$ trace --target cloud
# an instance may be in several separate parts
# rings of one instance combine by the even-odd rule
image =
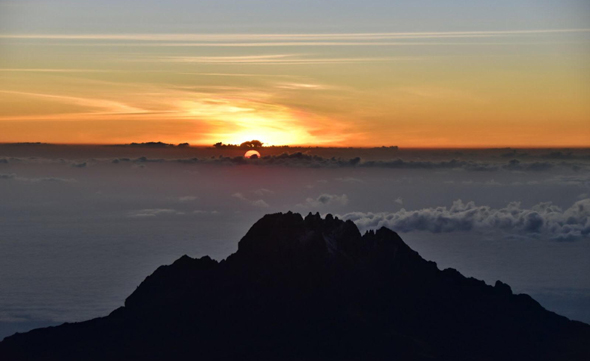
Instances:
[[[77,180],[70,178],[48,177],[32,178],[20,177],[13,173],[8,174],[0,174],[0,180],[13,180],[23,182],[37,183],[40,182],[54,182],[69,183],[73,183],[77,182]]]
[[[92,162],[109,162],[114,164],[129,163],[137,166],[150,163],[166,163],[199,164],[226,166],[238,166],[242,165],[272,167],[315,168],[371,168],[452,171],[487,172],[501,171],[520,172],[544,172],[557,169],[562,169],[578,171],[587,170],[590,165],[587,160],[569,161],[533,161],[525,162],[515,159],[509,161],[471,160],[452,159],[435,161],[425,160],[406,160],[401,158],[389,160],[365,160],[359,157],[348,158],[332,157],[326,157],[300,152],[276,154],[274,155],[267,155],[255,160],[246,159],[242,156],[229,157],[225,156],[175,159],[151,158],[144,156],[132,159],[128,158],[102,159],[93,159]],[[10,161],[22,163],[44,164],[57,163],[67,163],[74,167],[83,167],[83,163],[79,163],[69,160],[41,158],[11,158]],[[334,180],[341,182],[360,183],[361,179],[349,177],[341,177]]]
[[[339,195],[325,194],[325,193],[315,198],[307,198],[305,203],[296,205],[302,207],[307,207],[316,208],[326,206],[334,205],[343,206],[348,204],[349,200],[346,194]]]
[[[346,183],[356,184],[360,183],[364,183],[364,181],[360,179],[351,177],[345,177],[341,178],[335,178],[336,181]]]
[[[185,213],[172,209],[164,209],[158,208],[156,209],[145,209],[129,212],[127,216],[132,218],[153,217],[159,216],[162,215],[181,215]]]
[[[296,167],[307,168],[375,168],[398,169],[421,169],[444,170],[461,170],[475,172],[489,172],[502,170],[509,171],[538,172],[547,171],[558,167],[575,170],[581,169],[581,164],[569,162],[524,162],[514,159],[507,162],[490,162],[453,159],[438,161],[418,161],[398,159],[392,160],[364,160],[359,157],[347,159],[333,157],[329,158],[300,152],[286,153],[278,155],[263,156],[262,158],[253,161],[238,157],[196,158],[175,160],[178,162],[190,164],[198,164],[202,163],[224,165],[242,165],[246,164],[258,166]],[[355,182],[354,178],[337,178],[337,180],[343,182]]]
[[[305,54],[271,54],[269,55],[224,56],[163,56],[148,58],[144,57],[131,59],[130,60],[141,62],[160,62],[183,63],[212,64],[238,64],[245,65],[252,64],[257,65],[261,64],[284,65],[313,64],[332,64],[353,63],[376,62],[381,62],[401,60],[410,60],[415,59],[410,57],[350,57],[334,58],[308,57],[302,56]]]
[[[260,199],[258,200],[251,201],[252,206],[257,207],[264,208],[268,208],[269,206],[269,204],[264,201],[265,200]]]
[[[232,197],[236,198],[251,205],[255,207],[264,208],[268,208],[269,204],[265,202],[265,201],[261,199],[255,200],[251,200],[247,198],[241,193],[237,192],[239,193],[236,193],[232,194]]]
[[[327,89],[328,87],[324,85],[305,83],[281,83],[276,85],[276,87],[280,89],[295,90],[320,90]]]
[[[259,196],[270,195],[275,193],[274,191],[263,188],[259,189],[256,190],[252,192],[254,193],[254,194]]]
[[[540,154],[540,158],[550,159],[565,160],[569,160],[580,159],[585,160],[590,159],[590,155],[586,154],[576,154],[575,155],[573,151],[554,151],[549,153],[541,155]]]
[[[394,202],[400,205],[403,205],[403,199],[400,197],[398,197]]]
[[[85,168],[87,167],[87,163],[85,162],[81,163],[77,163],[71,164],[72,167],[77,168]]]
[[[559,175],[549,178],[541,180],[531,180],[523,184],[527,185],[538,185],[561,186],[569,186],[590,187],[590,174],[578,174],[574,175]]]
[[[473,202],[464,203],[460,200],[455,201],[450,208],[444,207],[427,208],[418,210],[410,211],[403,209],[397,212],[387,213],[368,213],[356,212],[345,214],[341,218],[354,221],[361,229],[379,228],[383,226],[399,232],[425,231],[435,233],[496,229],[504,231],[537,238],[545,236],[557,240],[571,240],[590,237],[590,199],[583,199],[575,203],[569,208],[564,210],[550,202],[540,203],[528,209],[521,208],[519,201],[510,203],[504,208],[496,209],[486,206],[478,206]]]
[[[511,159],[508,164],[502,165],[503,169],[514,171],[543,171],[552,169],[554,166],[554,164],[547,162],[541,162],[523,163],[516,159]]]
[[[0,179],[5,179],[3,180],[11,179],[15,179],[16,177],[16,175],[12,173],[10,174],[0,174]]]
[[[162,163],[167,161],[164,159],[150,159],[144,156],[142,156],[132,161],[135,163]],[[119,160],[121,160],[120,158]]]
[[[541,34],[570,33],[579,33],[590,32],[590,29],[542,29],[520,30],[482,31],[421,32],[393,32],[371,33],[311,33],[249,34],[245,33],[225,34],[182,33],[174,34],[4,34],[0,35],[0,39],[74,40],[94,40],[101,41],[108,40],[119,41],[124,40],[131,41],[154,42],[152,41],[165,42],[169,41],[230,42],[261,41],[297,41],[301,40],[310,41],[352,41],[394,39],[457,38],[487,37],[494,36],[502,37],[513,36]]]
[[[272,63],[285,62],[283,60],[293,58],[299,54],[272,54],[270,55],[258,55],[236,56],[176,56],[160,57],[156,59],[159,61],[170,62],[193,63],[213,63],[232,64],[236,63],[245,64],[252,63],[256,64],[263,63]]]
[[[216,210],[211,211],[201,210],[194,210],[192,213],[196,215],[216,215],[220,214],[220,212]]]
[[[191,202],[196,200],[200,198],[196,196],[183,196],[178,198],[178,200],[181,202]]]
[[[115,70],[93,69],[83,69],[51,68],[0,68],[0,72],[39,72],[44,73],[42,72],[51,73],[103,73],[118,72]]]
[[[248,199],[243,196],[243,194],[238,192],[238,193],[231,194],[233,195],[231,196],[239,199],[243,201],[248,201]]]
[[[78,106],[86,107],[94,109],[103,109],[99,114],[113,114],[117,115],[124,114],[135,114],[144,113],[145,110],[127,105],[123,103],[106,99],[91,98],[87,98],[71,96],[41,93],[23,92],[16,91],[0,90],[0,93],[23,96],[24,97],[33,97],[51,100],[62,103]]]
[[[75,183],[78,181],[72,178],[49,177],[42,177],[40,178],[22,178],[22,180],[30,182],[49,182],[68,183]]]

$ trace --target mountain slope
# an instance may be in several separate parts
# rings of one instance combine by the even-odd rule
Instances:
[[[9,337],[0,343],[0,359],[17,360],[170,360],[187,358],[209,360],[378,360],[385,359],[426,360],[590,360],[590,326],[569,320],[546,310],[527,295],[514,295],[508,285],[498,281],[493,287],[472,278],[466,278],[453,269],[439,271],[435,263],[426,261],[406,245],[397,234],[385,228],[361,235],[354,223],[339,220],[329,215],[323,220],[318,214],[305,217],[290,213],[268,215],[256,222],[239,243],[238,251],[221,262],[205,257],[198,259],[183,256],[171,265],[158,268],[127,298],[125,305],[106,317],[84,322],[37,330]]]

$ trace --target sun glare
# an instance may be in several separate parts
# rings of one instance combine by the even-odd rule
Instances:
[[[290,128],[282,126],[293,122],[283,116],[274,118],[250,117],[237,117],[232,120],[233,124],[240,130],[225,135],[219,139],[224,139],[231,144],[239,144],[245,140],[258,139],[266,145],[278,145],[301,144],[311,141],[309,134],[300,126],[298,127],[294,126]]]

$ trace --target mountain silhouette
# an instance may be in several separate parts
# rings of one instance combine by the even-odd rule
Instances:
[[[466,278],[454,269],[439,270],[434,262],[427,261],[407,246],[395,232],[385,228],[361,234],[353,222],[312,213],[305,217],[289,212],[267,215],[255,223],[239,243],[238,251],[220,262],[204,257],[197,259],[184,256],[168,266],[162,266],[144,280],[126,300],[125,305],[105,317],[84,322],[39,329],[5,338],[0,344],[0,360],[377,360],[590,360],[590,326],[547,311],[528,295],[514,295],[509,286],[499,281],[493,286],[472,278]]]

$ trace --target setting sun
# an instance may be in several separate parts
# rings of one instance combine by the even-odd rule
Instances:
[[[248,159],[258,159],[262,156],[261,155],[258,151],[254,150],[250,150],[245,153],[244,157]]]

